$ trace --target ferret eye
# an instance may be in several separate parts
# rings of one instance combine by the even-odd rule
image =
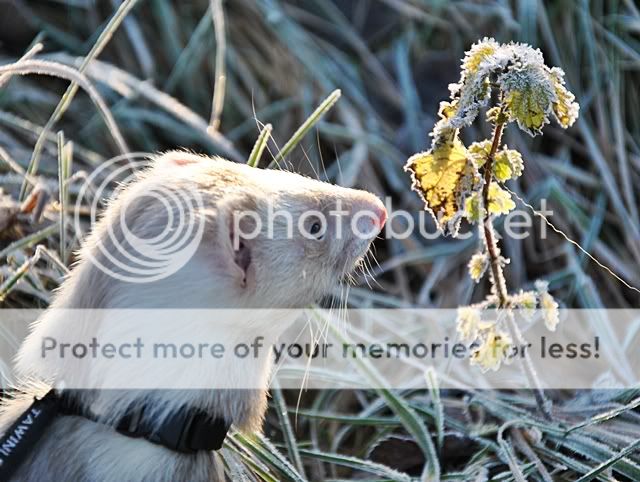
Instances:
[[[321,233],[322,226],[320,222],[319,221],[315,221],[311,226],[309,231],[311,235],[316,236],[317,239],[322,239],[324,233]]]

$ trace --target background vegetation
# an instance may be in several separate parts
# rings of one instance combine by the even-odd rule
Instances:
[[[342,89],[342,99],[286,159],[293,169],[347,186],[356,186],[393,198],[394,206],[418,214],[422,207],[402,169],[408,155],[427,148],[439,101],[448,96],[447,85],[459,77],[459,58],[472,43],[485,36],[525,42],[542,49],[548,64],[562,67],[581,107],[580,120],[568,131],[548,125],[544,138],[531,139],[516,129],[508,129],[504,141],[522,152],[528,169],[511,188],[536,208],[544,198],[554,213],[551,221],[635,287],[640,285],[640,113],[640,11],[633,0],[456,2],[416,0],[229,0],[223,4],[224,28],[215,28],[207,1],[140,0],[110,39],[100,35],[121,2],[78,0],[32,1],[0,1],[0,64],[16,61],[39,39],[45,49],[36,55],[77,67],[96,44],[105,48],[85,72],[106,101],[131,151],[153,151],[183,147],[245,162],[260,130],[256,121],[273,124],[272,156],[331,90]],[[553,421],[543,420],[530,393],[341,391],[304,392],[299,411],[294,410],[298,395],[275,390],[265,432],[270,441],[233,436],[223,453],[232,480],[408,480],[412,477],[437,480],[640,480],[638,391],[554,393]],[[44,307],[66,271],[41,248],[38,259],[31,258],[38,243],[63,256],[63,264],[71,265],[78,240],[70,231],[60,247],[58,191],[60,166],[71,165],[70,197],[85,174],[120,151],[90,98],[80,91],[45,140],[36,181],[52,194],[40,220],[14,211],[37,138],[58,104],[69,82],[37,76],[13,77],[0,88],[0,184],[5,192],[0,203],[0,289],[4,307]],[[377,243],[371,288],[363,276],[351,287],[348,302],[350,307],[458,307],[482,298],[488,286],[473,284],[465,272],[477,240],[424,239],[418,237]],[[509,286],[527,288],[540,276],[548,280],[554,296],[568,308],[638,307],[639,295],[626,289],[553,232],[541,241],[537,227],[525,241],[503,240],[504,255],[512,259],[507,272]],[[207,134],[215,81],[224,66],[226,81],[218,134]],[[640,339],[636,330],[621,341],[631,351]],[[469,138],[487,137],[489,132],[469,132]],[[15,283],[20,268],[27,274]],[[272,158],[265,153],[261,166]]]

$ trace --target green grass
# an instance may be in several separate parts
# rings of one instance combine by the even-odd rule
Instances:
[[[521,150],[528,166],[520,182],[508,186],[536,208],[547,198],[554,223],[632,285],[640,285],[640,26],[640,11],[633,1],[568,1],[454,2],[410,0],[356,0],[352,2],[259,0],[172,2],[165,0],[123,1],[118,15],[109,3],[62,0],[55,2],[17,2],[2,13],[24,25],[22,34],[0,32],[0,64],[10,64],[41,42],[45,49],[28,54],[32,62],[55,61],[69,66],[54,71],[68,80],[35,75],[10,77],[0,89],[0,184],[7,205],[17,209],[18,200],[34,186],[27,180],[32,176],[53,194],[41,224],[23,215],[0,233],[0,271],[3,308],[46,307],[81,241],[68,222],[72,200],[86,175],[121,150],[152,151],[181,147],[265,166],[275,160],[289,168],[344,185],[361,187],[393,198],[394,206],[418,213],[422,204],[410,190],[402,167],[408,155],[426,147],[439,100],[447,96],[447,83],[457,80],[460,56],[470,44],[486,35],[501,41],[525,41],[542,49],[549,64],[562,66],[581,106],[580,121],[569,131],[547,126],[544,138],[533,140],[509,128],[504,142]],[[551,423],[538,415],[533,393],[433,390],[417,391],[324,390],[295,393],[275,389],[263,439],[232,435],[222,453],[232,480],[559,480],[640,480],[638,437],[640,391],[549,392],[554,403]],[[482,298],[488,286],[468,281],[464,268],[476,242],[415,238],[378,242],[372,290],[361,277],[350,293],[349,307],[456,307]],[[569,308],[638,308],[640,299],[553,232],[543,243],[536,235],[522,242],[504,241],[510,287],[528,287],[538,276],[549,280],[553,295]],[[338,88],[342,98],[329,110],[315,111],[325,98],[329,104]],[[85,78],[96,89],[89,95],[81,89]],[[225,22],[212,20],[221,3]],[[31,69],[52,70],[34,62]],[[377,376],[361,365],[364,375]]]

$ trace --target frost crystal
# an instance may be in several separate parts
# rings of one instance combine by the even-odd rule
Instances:
[[[577,118],[579,106],[574,100],[574,95],[565,88],[564,71],[556,67],[550,68],[545,65],[541,51],[520,43],[499,44],[494,39],[486,38],[470,47],[462,62],[462,73],[459,83],[449,85],[451,101],[441,103],[439,114],[440,119],[432,132],[434,148],[444,142],[450,142],[458,129],[471,125],[482,107],[486,106],[491,96],[491,90],[495,85],[499,88],[506,117],[510,121],[516,121],[521,129],[533,136],[541,133],[542,127],[548,123],[551,113],[563,128],[571,126]],[[489,120],[502,122],[500,107],[488,111]]]

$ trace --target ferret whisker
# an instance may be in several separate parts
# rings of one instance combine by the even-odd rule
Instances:
[[[341,330],[346,330],[347,322],[348,302],[348,298],[350,289],[350,285],[345,285],[345,294],[343,300],[343,306],[340,315],[339,320]]]
[[[305,148],[301,143],[300,147],[303,153],[305,159],[309,165],[317,180],[318,179],[319,181],[319,175],[312,161]]]
[[[316,139],[318,151],[319,155],[320,165],[324,174],[324,178],[325,180],[329,180],[329,178],[328,174],[326,170],[323,153],[322,152],[320,141],[319,131],[316,128]]]
[[[363,265],[366,269],[366,273],[363,272],[365,279],[371,280],[378,288],[382,288],[381,285],[373,274],[373,268],[371,262],[371,256],[374,260],[376,258],[370,250],[365,256]],[[370,289],[373,289],[368,281],[367,283]]]
[[[358,270],[360,274],[360,277],[365,284],[371,289],[371,284],[370,286],[369,280],[366,269],[367,269],[365,260],[363,260],[363,262],[358,266]]]
[[[344,180],[344,176],[341,167],[340,157],[337,151],[337,149],[335,143],[333,144],[335,159],[336,159],[336,163],[339,175],[339,179]]]
[[[375,243],[371,243],[369,251],[366,253],[369,254],[378,267],[380,267],[377,257],[377,247]],[[379,236],[375,239],[385,239]]]
[[[277,151],[277,155],[274,155],[268,143],[266,147],[268,152],[271,157],[271,162],[275,162],[282,152],[282,151],[276,140],[273,134],[270,138]],[[276,163],[277,167],[281,170],[289,172],[294,172],[293,165],[283,157],[281,161]]]

